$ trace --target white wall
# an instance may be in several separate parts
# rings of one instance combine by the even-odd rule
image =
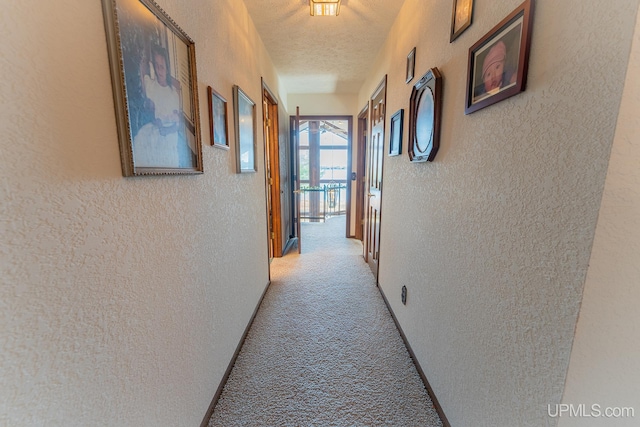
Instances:
[[[300,115],[353,115],[357,108],[357,95],[353,94],[288,94],[287,103],[290,115],[296,115],[296,106],[300,106]]]
[[[468,48],[522,2],[476,0],[473,25],[455,41],[449,44],[451,3],[433,0],[407,0],[360,93],[358,104],[364,105],[384,74],[388,74],[387,119],[401,107],[407,112],[402,157],[385,157],[379,285],[387,296],[452,426],[541,426],[557,422],[547,416],[547,404],[560,404],[591,250],[629,54],[638,0],[617,1],[615,7],[603,2],[536,0],[527,90],[523,93],[465,117],[464,112]],[[405,84],[406,55],[416,45],[416,81],[431,67],[439,67],[445,81],[440,152],[432,164],[410,164],[407,157],[408,118],[411,84]],[[408,306],[400,304],[401,286],[408,287]]]
[[[640,334],[637,329],[640,322],[640,238],[640,171],[638,167],[640,124],[636,116],[640,108],[640,82],[637,73],[640,68],[640,15],[638,15],[632,49],[602,202],[584,292],[562,403],[576,407],[582,404],[590,411],[597,408],[604,412],[606,408],[633,408],[635,417],[603,418],[570,417],[565,413],[559,426],[637,426],[640,418]],[[557,412],[554,406],[550,411]]]
[[[101,1],[69,0],[4,2],[0,22],[4,38],[0,48],[0,83],[2,142],[0,201],[2,237],[0,241],[0,425],[37,426],[192,426],[200,424],[244,329],[268,281],[262,127],[258,126],[258,174],[234,174],[234,153],[209,146],[206,86],[212,85],[228,99],[231,113],[232,84],[239,84],[260,107],[262,75],[273,91],[279,91],[276,74],[243,4],[235,0],[157,0],[196,43],[197,65],[205,174],[197,176],[122,178]]]

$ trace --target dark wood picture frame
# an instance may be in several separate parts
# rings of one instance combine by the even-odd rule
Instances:
[[[208,86],[207,89],[208,98],[209,116],[211,146],[228,150],[229,146],[228,121],[228,116],[227,101],[223,96],[210,86]]]
[[[238,85],[233,85],[233,97],[235,118],[236,158],[237,173],[248,173],[257,172],[256,139],[256,105],[242,89]]]
[[[526,0],[469,49],[465,114],[469,114],[522,92],[525,90],[528,67],[528,63],[531,40],[533,9],[534,0]]]
[[[110,66],[123,176],[181,174],[195,174],[203,172],[195,46],[192,39],[152,0],[102,0],[105,28]]]
[[[409,137],[408,154],[411,162],[420,162],[433,161],[439,148],[440,137],[442,102],[442,77],[438,69],[434,67],[428,70],[426,74],[414,85],[410,100]]]
[[[415,71],[415,60],[416,48],[415,46],[407,56],[406,71],[406,82],[407,84],[411,81],[413,80]]]
[[[451,23],[450,43],[454,41],[459,36],[472,24],[474,0],[453,0],[453,9]]]
[[[390,135],[389,152],[389,156],[397,156],[401,154],[403,134],[404,114],[404,109],[400,109],[391,117],[390,122]]]

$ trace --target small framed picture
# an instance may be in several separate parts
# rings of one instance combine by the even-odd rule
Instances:
[[[408,55],[407,57],[406,70],[406,83],[408,83],[413,80],[414,76],[415,68],[415,60],[416,48],[414,47]]]
[[[207,89],[208,94],[209,114],[211,145],[218,148],[229,149],[227,110],[227,100],[210,86]]]
[[[397,156],[401,154],[402,141],[403,135],[404,109],[400,109],[391,117],[390,124],[390,137],[389,156]]]
[[[256,112],[255,103],[236,85],[233,86],[233,97],[235,117],[236,157],[237,173],[257,172],[256,144]]]
[[[517,94],[525,90],[531,37],[533,0],[527,0],[515,10],[469,49],[465,114],[469,114]]]
[[[434,67],[427,72],[413,87],[410,102],[409,133],[408,154],[411,162],[420,162],[433,161],[439,148],[440,128],[442,104],[442,77],[438,69]]]
[[[473,6],[474,0],[453,0],[453,7],[450,38],[450,42],[452,42],[466,30],[470,26],[472,22]]]
[[[195,44],[153,0],[102,0],[120,149],[123,176],[203,173],[197,89]]]

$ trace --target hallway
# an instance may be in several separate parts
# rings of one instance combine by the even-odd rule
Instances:
[[[4,104],[0,196],[0,426],[206,427],[219,401],[212,425],[410,425],[429,425],[432,409],[379,293],[383,291],[421,371],[428,380],[442,422],[457,427],[638,427],[640,416],[640,179],[640,1],[535,0],[517,72],[525,90],[506,98],[512,87],[495,95],[496,103],[466,115],[467,100],[484,73],[480,64],[502,37],[501,25],[525,0],[469,1],[471,24],[452,40],[458,0],[344,0],[339,17],[311,17],[309,1],[235,0],[4,1],[0,96]],[[379,272],[376,289],[357,242],[345,239],[341,224],[332,238],[318,223],[305,226],[302,255],[291,254],[270,264],[269,239],[273,232],[286,247],[293,225],[294,178],[302,179],[293,166],[292,117],[338,115],[352,119],[351,162],[330,167],[351,185],[350,229],[359,229],[370,193],[361,185],[375,171],[361,166],[372,143],[373,99],[385,80],[383,155],[378,169],[383,185]],[[437,67],[442,76],[441,114],[429,129],[438,129],[440,150],[433,162],[411,162],[424,98],[417,99],[421,78]],[[587,409],[592,403],[604,408],[634,408],[636,416],[614,420],[554,415],[555,407]],[[158,168],[131,162],[141,128],[159,132]],[[144,86],[156,87],[156,61],[171,94],[162,105],[171,125],[160,127]],[[269,229],[267,195],[281,200],[281,229]],[[220,394],[265,294],[264,303],[221,401]],[[175,136],[197,156],[196,167],[184,167]],[[279,176],[281,193],[265,188]],[[313,243],[316,232],[329,240],[327,246]],[[308,55],[327,55],[328,60],[303,60]],[[265,150],[278,141],[277,158]],[[142,176],[126,176],[139,165]],[[253,169],[241,168],[251,156]],[[407,288],[407,306],[399,297]]]
[[[368,266],[363,260],[361,242],[344,238],[345,216],[330,218],[324,223],[302,223],[303,254],[292,253],[273,261],[271,268],[271,283],[208,426],[438,426],[442,425],[380,294]]]

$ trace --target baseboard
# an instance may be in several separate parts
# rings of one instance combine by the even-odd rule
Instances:
[[[394,312],[385,295],[381,287],[378,284],[378,288],[383,299],[399,332],[413,362],[423,382],[429,396],[442,422],[444,427],[451,427],[451,426],[436,396],[427,379],[425,374],[418,361],[396,317]]]
[[[244,332],[220,383],[202,422],[200,426],[203,427],[207,427],[216,405],[222,393],[224,387],[230,375],[239,354],[243,346],[249,331],[253,323],[264,298],[270,286],[270,281],[266,286],[246,327]]]

